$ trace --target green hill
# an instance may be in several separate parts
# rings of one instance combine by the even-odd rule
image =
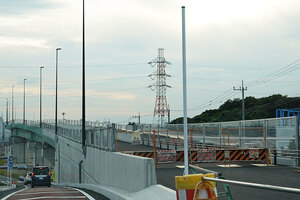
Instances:
[[[276,118],[276,109],[291,108],[300,108],[300,97],[293,97],[283,96],[278,94],[267,97],[260,98],[250,97],[245,97],[245,120],[268,118]],[[237,98],[238,99],[228,100],[217,109],[207,110],[200,114],[195,116],[192,118],[188,118],[188,123],[218,122],[233,121],[241,120],[242,112],[242,100]],[[183,117],[172,120],[171,124],[179,124],[183,123]]]

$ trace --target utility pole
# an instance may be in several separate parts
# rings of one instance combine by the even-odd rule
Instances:
[[[140,117],[140,113],[139,111],[138,115],[135,115],[131,117],[134,118],[138,118],[138,124],[140,124],[140,120],[141,116]]]
[[[237,88],[233,87],[233,91],[234,90],[242,91],[242,119],[244,122],[245,118],[245,108],[244,95],[244,91],[248,89],[246,88],[248,87],[244,88],[243,81],[242,79],[242,87]]]

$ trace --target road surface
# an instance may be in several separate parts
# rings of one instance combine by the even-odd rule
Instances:
[[[41,199],[46,200],[51,200],[62,199],[60,200],[74,199],[99,200],[108,200],[108,198],[94,192],[89,191],[85,190],[85,191],[78,189],[74,188],[62,187],[55,186],[49,187],[36,186],[34,189],[29,186],[23,189],[16,192],[12,192],[12,193],[2,198],[2,200],[37,200]]]

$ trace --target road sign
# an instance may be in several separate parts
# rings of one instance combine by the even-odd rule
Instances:
[[[8,161],[11,162],[12,162],[12,158],[8,158]]]
[[[9,166],[10,168],[13,167],[13,162],[9,162]]]

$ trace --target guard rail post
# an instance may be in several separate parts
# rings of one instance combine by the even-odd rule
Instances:
[[[275,149],[273,150],[274,154],[274,165],[277,165],[277,150]]]

